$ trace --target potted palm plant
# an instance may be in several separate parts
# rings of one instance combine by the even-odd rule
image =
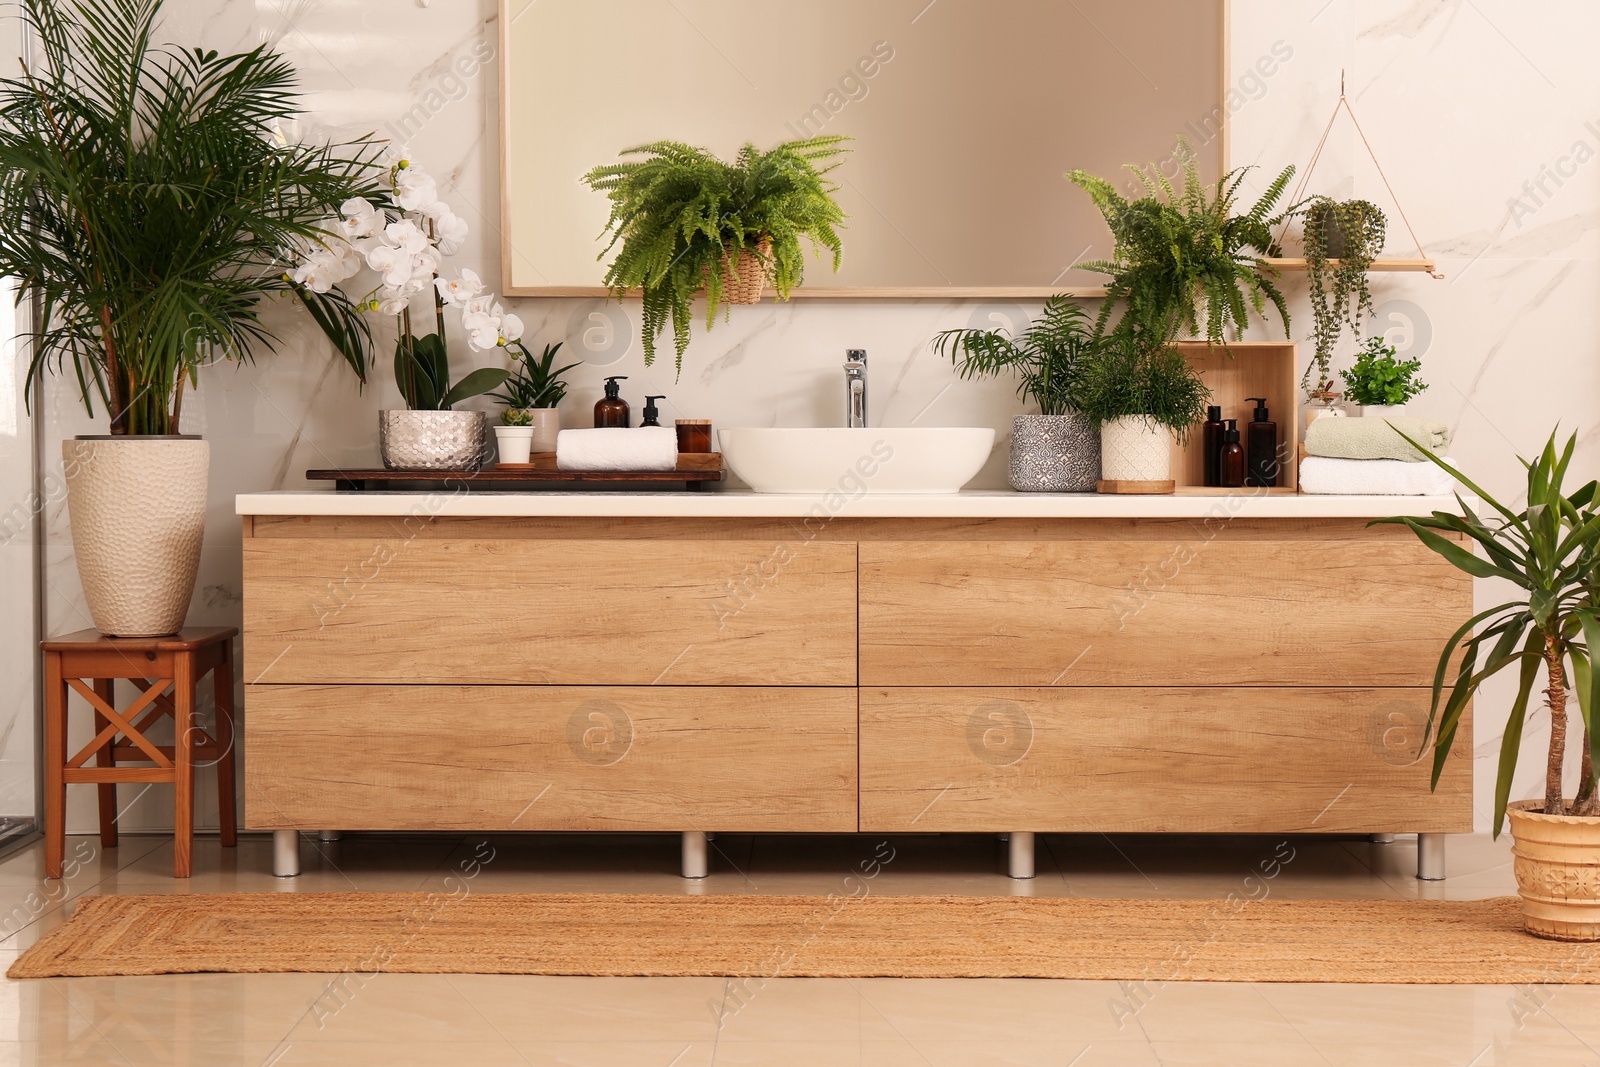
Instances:
[[[1018,397],[1038,403],[1041,413],[1014,416],[1010,452],[1009,477],[1013,489],[1024,492],[1094,492],[1101,468],[1100,425],[1081,411],[1081,385],[1088,359],[1096,344],[1087,314],[1071,298],[1059,295],[1048,299],[1041,317],[1029,329],[1014,337],[1004,330],[963,329],[940,332],[932,343],[937,352],[954,360],[963,379],[992,377],[1011,372],[1019,375]]]
[[[642,335],[646,365],[653,363],[656,339],[671,319],[678,372],[690,338],[691,302],[704,292],[708,330],[725,304],[755,304],[769,284],[781,300],[804,281],[804,252],[800,238],[831,252],[834,271],[842,262],[842,245],[837,230],[846,217],[832,196],[837,188],[826,176],[846,150],[839,136],[822,136],[782,143],[764,152],[747,143],[731,165],[701,148],[665,140],[624,151],[623,161],[594,168],[582,180],[612,201],[605,232],[611,234],[601,259],[619,245],[604,281],[619,297],[636,287],[643,295]]]
[[[1600,802],[1594,769],[1600,764],[1600,735],[1595,718],[1600,699],[1600,504],[1594,480],[1567,494],[1563,486],[1576,443],[1575,435],[1559,451],[1553,434],[1538,458],[1527,466],[1527,506],[1512,511],[1425,447],[1417,449],[1477,495],[1493,514],[1482,515],[1462,500],[1459,515],[1436,511],[1430,518],[1398,517],[1376,521],[1408,525],[1427,546],[1473,577],[1500,579],[1516,590],[1505,601],[1466,619],[1443,648],[1435,675],[1425,747],[1432,741],[1434,785],[1454,744],[1462,714],[1483,683],[1504,670],[1514,670],[1518,683],[1501,744],[1494,808],[1494,835],[1502,833],[1508,813],[1514,840],[1515,868],[1527,931],[1539,936],[1564,940],[1600,941]],[[1539,684],[1541,670],[1551,729],[1542,800],[1508,801],[1530,703]],[[1584,729],[1576,795],[1567,802],[1563,786],[1568,744],[1568,689],[1575,691]]]
[[[36,300],[30,383],[47,370],[71,374],[91,418],[103,406],[110,434],[65,441],[63,452],[76,559],[94,625],[110,636],[154,636],[181,629],[193,587],[204,524],[209,453],[207,441],[180,433],[183,403],[203,367],[219,361],[244,361],[276,341],[260,314],[264,303],[281,296],[299,300],[363,381],[370,335],[357,307],[337,290],[309,286],[288,269],[304,248],[322,241],[321,222],[338,203],[370,189],[376,147],[365,141],[333,146],[291,143],[277,128],[297,108],[293,67],[266,45],[233,56],[195,49],[158,49],[151,43],[162,0],[22,0],[25,31],[41,42],[41,62],[0,83],[0,273],[20,280],[19,300]]]
[[[1095,349],[1084,370],[1078,393],[1081,412],[1101,425],[1101,490],[1109,492],[1174,492],[1170,461],[1175,438],[1183,441],[1193,426],[1204,419],[1210,392],[1196,369],[1165,338],[1144,333],[1126,319]]]
[[[560,425],[558,406],[569,388],[561,376],[581,364],[575,363],[553,369],[554,358],[564,343],[546,344],[538,361],[520,341],[508,346],[513,352],[513,370],[502,387],[502,392],[490,395],[508,406],[502,415],[503,425],[495,428],[501,463],[528,463],[531,453],[554,452]]]
[[[1295,171],[1291,165],[1278,174],[1248,212],[1235,214],[1238,191],[1251,168],[1237,168],[1210,186],[1199,178],[1194,152],[1181,137],[1175,155],[1182,169],[1184,184],[1180,193],[1158,167],[1129,166],[1147,195],[1129,201],[1109,181],[1075,169],[1067,176],[1089,195],[1106,220],[1115,242],[1112,259],[1082,263],[1083,268],[1108,275],[1107,294],[1096,323],[1096,334],[1106,331],[1113,308],[1122,304],[1125,315],[1143,332],[1168,342],[1184,332],[1223,347],[1226,332],[1245,333],[1252,313],[1263,318],[1269,303],[1277,312],[1288,337],[1290,318],[1285,297],[1274,281],[1278,272],[1261,258],[1280,254],[1270,231],[1294,209],[1273,214]]]

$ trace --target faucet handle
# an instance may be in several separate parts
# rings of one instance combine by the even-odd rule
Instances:
[[[858,363],[865,367],[867,360],[867,352],[863,349],[847,349],[846,355],[847,363]]]

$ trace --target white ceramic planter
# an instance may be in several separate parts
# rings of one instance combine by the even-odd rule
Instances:
[[[559,408],[530,408],[529,413],[532,420],[530,424],[533,433],[530,451],[534,453],[556,452],[556,441],[561,425]]]
[[[1363,405],[1360,409],[1361,417],[1386,417],[1405,416],[1408,408],[1403,404],[1397,405]]]
[[[195,583],[204,531],[209,465],[209,443],[196,437],[82,437],[62,443],[68,507],[77,567],[95,628],[107,636],[146,637],[172,635],[183,627]]]
[[[501,426],[493,427],[497,443],[498,461],[503,464],[527,464],[530,460],[531,446],[535,432],[532,426]]]
[[[1142,416],[1132,416],[1107,421],[1103,424],[1101,434],[1101,478],[1108,481],[1167,481],[1171,479],[1171,458],[1173,443],[1171,430]]]

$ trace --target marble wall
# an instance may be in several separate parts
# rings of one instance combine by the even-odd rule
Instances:
[[[1231,0],[1232,162],[1269,170],[1310,157],[1345,78],[1350,99],[1417,234],[1447,276],[1380,275],[1375,294],[1384,327],[1422,359],[1431,388],[1414,407],[1456,428],[1455,456],[1493,491],[1516,498],[1520,471],[1514,455],[1536,449],[1555,425],[1581,434],[1580,467],[1596,474],[1597,316],[1600,185],[1599,70],[1587,59],[1586,44],[1600,32],[1600,9],[1578,0],[1542,5],[1537,15],[1509,0]],[[606,373],[628,373],[628,395],[667,394],[666,416],[709,417],[722,425],[827,425],[840,419],[840,361],[845,347],[865,347],[873,354],[874,418],[883,424],[985,424],[1006,430],[1017,403],[1004,383],[962,383],[926,347],[935,330],[1017,316],[1022,309],[936,301],[888,303],[806,302],[741,310],[693,343],[680,382],[666,360],[646,371],[638,359],[635,306],[551,299],[516,306],[538,341],[564,339],[586,362],[566,405],[581,425]],[[389,131],[411,114],[413,153],[448,182],[447,198],[474,224],[473,238],[454,263],[498,279],[496,86],[493,60],[465,78],[459,65],[496,44],[496,0],[169,0],[171,36],[230,50],[273,39],[302,70],[311,120],[337,129]],[[363,391],[300,317],[280,316],[282,349],[247,366],[213,368],[185,412],[185,428],[213,442],[212,507],[192,622],[236,625],[240,617],[239,525],[231,503],[236,492],[301,487],[305,468],[373,461],[376,411],[397,401],[382,374]],[[49,633],[87,626],[66,518],[57,503],[46,512],[46,618]],[[1315,189],[1393,204],[1351,126],[1335,127],[1315,173]],[[60,467],[55,441],[89,428],[69,389],[55,382],[45,405],[45,475]],[[1480,826],[1486,826],[1500,703],[1485,699],[1476,733]],[[167,798],[158,791],[134,803],[128,823],[156,827],[171,822]],[[1535,721],[1518,793],[1533,795],[1544,733]],[[1310,330],[1302,280],[1290,278],[1298,334]],[[1416,255],[1392,210],[1390,254]],[[1003,442],[977,484],[1003,485]],[[72,801],[73,825],[86,826],[93,805],[86,790]]]

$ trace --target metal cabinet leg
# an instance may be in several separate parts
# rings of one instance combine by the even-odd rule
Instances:
[[[342,840],[342,831],[334,830],[320,830],[318,836],[320,841],[326,843],[338,842]]]
[[[1009,834],[1008,854],[1009,862],[1009,876],[1014,879],[1031,879],[1035,877],[1035,832],[1014,831]]]
[[[1417,879],[1431,881],[1444,880],[1446,876],[1446,835],[1437,833],[1418,834],[1417,843]]]
[[[1392,833],[1375,833],[1368,836],[1371,844],[1385,845],[1393,843],[1396,835]]]
[[[681,875],[687,879],[700,879],[708,876],[708,847],[707,834],[703,832],[684,832],[681,836]]]
[[[299,833],[294,830],[274,830],[273,835],[274,852],[273,865],[273,874],[278,877],[297,877],[301,872],[299,850]]]

